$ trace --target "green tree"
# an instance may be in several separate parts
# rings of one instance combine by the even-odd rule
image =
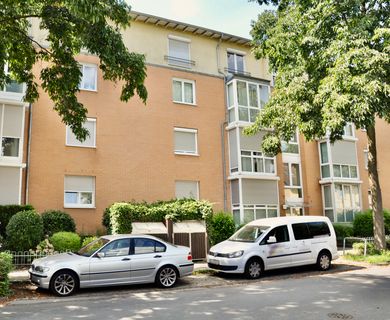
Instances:
[[[48,94],[54,104],[53,108],[57,111],[65,124],[69,125],[79,140],[84,140],[89,132],[82,126],[86,119],[87,109],[77,99],[78,87],[81,75],[80,66],[74,58],[83,49],[99,57],[104,79],[123,83],[120,99],[127,102],[135,93],[145,102],[148,95],[144,83],[146,76],[145,59],[143,55],[129,52],[122,40],[121,32],[130,25],[130,6],[123,0],[0,0],[0,88],[13,79],[27,85],[25,98],[26,102],[34,102],[38,97],[38,85],[34,77],[33,66],[40,61],[47,63],[40,71],[41,86]],[[35,21],[39,24],[39,28],[47,35],[44,44],[29,34],[30,24]],[[8,74],[3,70],[6,63],[8,63]]]
[[[307,141],[326,136],[333,142],[342,138],[343,129],[347,122],[353,122],[357,128],[365,128],[367,132],[369,153],[368,160],[368,169],[373,199],[373,213],[375,245],[379,249],[385,249],[385,241],[381,192],[377,168],[377,157],[375,137],[375,123],[378,118],[390,122],[390,31],[389,27],[390,7],[388,0],[298,0],[294,1],[280,0],[252,0],[262,4],[271,2],[277,6],[276,11],[267,11],[259,15],[258,20],[252,23],[253,50],[257,58],[268,58],[270,67],[277,74],[275,89],[269,102],[254,124],[245,132],[252,134],[263,128],[275,129],[265,137],[262,146],[265,151],[275,154],[280,151],[280,140],[290,140],[297,127]]]

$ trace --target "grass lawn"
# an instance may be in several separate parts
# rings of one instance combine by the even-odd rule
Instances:
[[[384,251],[380,254],[366,255],[367,256],[355,254],[348,254],[344,255],[344,258],[355,261],[363,262],[367,262],[373,264],[381,264],[390,263],[390,250],[385,250],[387,251]]]

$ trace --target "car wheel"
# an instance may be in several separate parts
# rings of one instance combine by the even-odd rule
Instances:
[[[173,266],[164,266],[158,270],[156,277],[156,284],[163,288],[168,288],[173,287],[176,283],[178,278],[178,274],[176,270]]]
[[[51,281],[50,286],[51,291],[55,294],[62,297],[71,295],[72,294],[77,290],[78,286],[78,279],[75,273],[70,271],[58,271],[58,272],[54,274]]]
[[[323,251],[318,255],[317,262],[317,266],[320,271],[326,271],[330,269],[331,265],[331,256],[328,252],[324,251]]]
[[[257,279],[261,276],[262,270],[262,264],[260,260],[258,259],[250,259],[247,263],[245,269],[245,274],[247,278],[252,279]]]

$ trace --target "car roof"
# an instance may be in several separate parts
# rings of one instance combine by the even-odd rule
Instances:
[[[117,234],[113,235],[104,235],[100,237],[103,238],[110,240],[110,241],[118,239],[129,238],[147,238],[156,240],[160,241],[164,241],[161,239],[150,235],[138,234]]]
[[[290,223],[302,223],[307,222],[324,221],[328,222],[330,221],[327,217],[323,216],[283,216],[281,217],[267,218],[255,220],[247,224],[250,225],[256,225],[269,226],[271,227],[283,224]]]

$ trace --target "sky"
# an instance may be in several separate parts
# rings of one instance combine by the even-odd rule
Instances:
[[[218,31],[246,38],[251,38],[249,33],[251,28],[251,20],[256,20],[259,13],[268,8],[269,9],[273,7],[260,6],[256,3],[245,0],[126,0],[132,6],[132,10],[186,23],[204,27]]]

